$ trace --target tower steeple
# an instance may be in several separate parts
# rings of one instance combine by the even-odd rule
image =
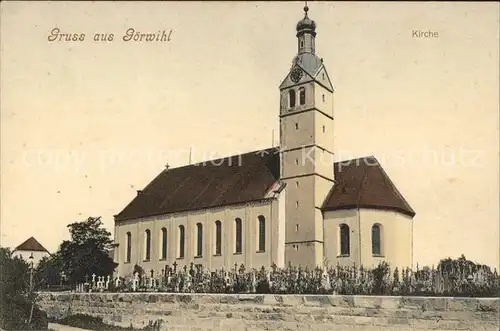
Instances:
[[[316,31],[315,33],[316,26],[315,22],[308,17],[308,13],[309,9],[306,2],[304,9],[304,18],[298,22],[296,28],[297,32],[298,44],[298,54],[305,53],[310,53],[315,54],[315,41]]]
[[[309,7],[304,6],[304,17],[296,24],[296,34],[298,41],[298,51],[294,58],[291,68],[280,86],[280,128],[281,180],[286,183],[285,210],[285,263],[314,267],[323,264],[323,220],[321,208],[334,182],[333,161],[333,88],[323,62],[315,53],[316,23],[308,17]]]

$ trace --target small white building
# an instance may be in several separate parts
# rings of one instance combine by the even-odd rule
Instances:
[[[14,249],[12,257],[16,256],[24,260],[29,263],[33,262],[33,266],[36,267],[42,258],[50,256],[50,253],[33,237],[31,237],[25,241]]]

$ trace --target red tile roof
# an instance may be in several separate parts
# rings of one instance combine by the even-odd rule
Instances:
[[[48,253],[48,251],[33,237],[31,237],[15,248],[15,251],[43,251]]]
[[[416,214],[395,186],[374,156],[371,156],[362,158],[334,163],[334,173],[336,182],[325,201],[322,208],[323,211],[358,208],[384,209],[397,211],[412,217]]]
[[[115,221],[119,221],[163,214],[257,201],[265,199],[268,192],[276,183],[279,179],[280,167],[278,148],[271,148],[263,151],[248,153],[182,167],[164,170],[148,185],[115,217]],[[359,159],[339,162],[333,164],[336,182],[323,205],[323,211],[353,208],[366,208],[394,210],[413,217],[415,213],[397,189],[374,157],[368,157]]]
[[[261,151],[253,152],[181,167],[164,170],[131,201],[122,212],[115,216],[116,221],[169,213],[208,208],[219,206],[263,200],[270,189],[279,180],[279,155],[277,149],[272,148]]]

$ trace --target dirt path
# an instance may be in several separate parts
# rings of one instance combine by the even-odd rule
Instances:
[[[48,325],[48,329],[54,330],[57,331],[91,331],[89,330],[84,329],[68,326],[60,324],[53,323],[49,323]]]

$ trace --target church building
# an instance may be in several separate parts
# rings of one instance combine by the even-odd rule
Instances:
[[[115,218],[115,241],[114,260],[118,263],[117,272],[119,276],[131,275],[136,264],[145,269],[159,271],[167,265],[188,265],[193,262],[209,269],[227,268],[242,264],[247,268],[268,267],[274,263],[280,268],[290,264],[297,266],[352,265],[376,266],[380,261],[386,261],[393,267],[411,267],[413,252],[413,218],[415,213],[373,155],[334,163],[334,89],[323,61],[315,52],[316,23],[309,18],[307,5],[303,17],[296,26],[297,52],[290,69],[279,88],[280,98],[280,146],[176,168],[165,169],[144,188]]]

